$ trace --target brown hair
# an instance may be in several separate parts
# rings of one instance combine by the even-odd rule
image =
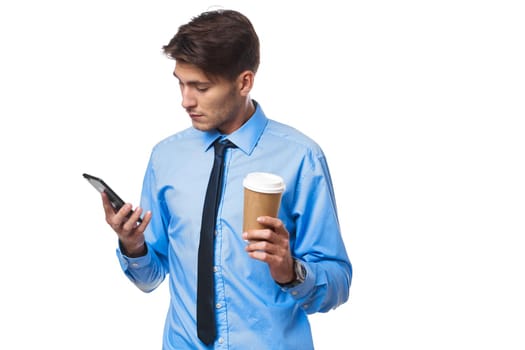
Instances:
[[[229,80],[233,80],[243,71],[250,70],[256,73],[260,62],[259,40],[251,22],[247,17],[237,11],[229,10],[217,10],[205,12],[193,18],[190,22],[179,27],[178,31],[168,44],[163,47],[163,51],[169,58],[194,65],[208,74],[223,77]]]

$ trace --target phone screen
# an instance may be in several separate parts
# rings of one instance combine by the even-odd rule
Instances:
[[[108,185],[100,178],[84,173],[83,176],[87,181],[91,183],[94,188],[100,193],[104,192],[106,193],[111,204],[116,213],[125,203],[116,193],[116,192],[112,190],[110,186]],[[142,218],[139,218],[138,223],[142,222]],[[133,211],[131,211],[128,216],[129,217],[132,215]]]

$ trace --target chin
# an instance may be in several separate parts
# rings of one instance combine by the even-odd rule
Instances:
[[[200,131],[206,132],[207,131],[213,130],[216,128],[210,125],[204,125],[201,123],[197,123],[193,122],[192,125],[194,128]]]

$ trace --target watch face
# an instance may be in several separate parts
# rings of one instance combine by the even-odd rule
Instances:
[[[296,275],[299,282],[304,282],[306,275],[306,270],[304,266],[298,260],[294,260],[294,266]]]

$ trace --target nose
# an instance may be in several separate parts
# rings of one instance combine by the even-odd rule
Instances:
[[[181,87],[182,105],[183,109],[188,109],[196,106],[196,100],[193,94],[189,88],[187,87]]]

